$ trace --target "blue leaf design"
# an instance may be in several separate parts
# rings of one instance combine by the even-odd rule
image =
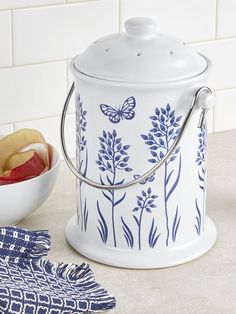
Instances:
[[[148,140],[148,136],[147,136],[143,134],[141,134],[141,136],[144,140]]]
[[[175,113],[175,110],[174,110],[170,112],[169,117],[173,117]]]
[[[111,202],[112,203],[113,202],[109,195],[107,195],[103,190],[102,193],[104,196],[104,197],[108,199],[110,203]]]
[[[124,234],[127,244],[128,247],[133,248],[134,242],[133,234],[132,233],[130,229],[126,223],[125,223],[123,218],[121,215],[122,227],[122,228],[124,232]]]
[[[171,162],[175,160],[176,156],[171,156],[169,160],[171,161]]]
[[[119,185],[124,183],[124,179],[122,179],[122,180],[115,183],[115,185]]]
[[[175,110],[171,110],[169,103],[165,107],[155,109],[155,116],[151,114],[150,118],[152,127],[149,132],[144,139],[143,135],[142,137],[145,141],[145,144],[149,146],[149,150],[152,158],[148,159],[149,162],[154,164],[163,159],[165,155],[169,150],[170,146],[176,139],[181,129],[179,123],[183,116],[175,116]],[[169,159],[165,162],[164,183],[165,210],[166,226],[166,244],[168,247],[170,229],[169,225],[168,200],[176,188],[178,184],[180,179],[181,167],[182,164],[180,152],[180,147],[178,147]],[[178,172],[176,177],[171,187],[166,185],[169,185],[175,171],[175,169],[168,169],[168,165],[176,159],[179,157]],[[177,233],[177,231],[179,226],[180,220],[176,221],[175,229]],[[150,205],[148,205],[148,209],[145,210],[148,211],[153,207]],[[150,137],[150,133],[154,134],[153,138]]]
[[[202,177],[201,176],[198,170],[198,177],[200,181],[205,182],[205,179]]]
[[[168,183],[170,179],[172,174],[173,174],[174,170],[172,170],[167,177],[165,184],[168,185]]]
[[[177,206],[175,215],[172,227],[172,239],[174,243],[176,241],[176,237],[178,230],[180,222],[181,216],[178,215],[178,206]]]
[[[121,198],[115,202],[113,206],[115,207],[116,206],[121,203],[124,199],[126,195],[126,191]]]
[[[138,219],[134,214],[133,217],[135,220],[138,226],[140,225],[138,224],[140,224]]]
[[[167,201],[175,189],[178,184],[180,176],[181,170],[181,156],[180,154],[179,161],[178,173],[175,181],[168,194],[167,195],[167,199],[166,197]]]
[[[83,207],[82,200],[82,196],[81,189],[83,182],[81,181],[79,181],[79,197],[80,201],[81,217],[81,231],[85,231],[85,233],[87,229],[88,217],[88,212],[86,199],[85,197],[85,202]],[[88,164],[88,151],[86,147],[85,163],[83,168],[83,166],[84,160],[82,159],[80,163],[79,168],[80,172],[84,175],[82,176],[86,176],[87,172]]]
[[[151,227],[149,233],[149,244],[150,248],[154,248],[157,242],[157,241],[161,234],[156,235],[157,231],[157,227],[158,226],[154,227],[154,219],[153,217]]]
[[[156,115],[159,116],[160,115],[160,111],[157,107],[155,110]]]
[[[197,214],[196,218],[197,224],[195,224],[195,228],[198,235],[200,235],[201,231],[201,225],[202,221],[201,214],[197,201],[197,197],[195,200],[195,204],[197,212]]]
[[[156,160],[154,159],[149,159],[147,160],[151,163],[156,163]]]
[[[100,219],[98,219],[99,224],[99,228],[97,225],[97,228],[99,232],[101,239],[104,244],[106,244],[108,236],[108,228],[105,220],[102,214],[99,206],[99,202],[97,200],[97,208],[99,215]]]
[[[87,207],[87,201],[85,197],[84,210],[83,209],[84,217],[84,228],[86,232],[87,230],[88,216],[89,213]]]

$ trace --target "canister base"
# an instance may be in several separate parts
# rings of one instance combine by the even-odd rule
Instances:
[[[77,224],[77,218],[75,214],[69,221],[66,228],[66,236],[69,243],[73,248],[81,254],[91,259],[99,262],[105,264],[118,267],[142,269],[161,268],[173,266],[191,261],[204,254],[212,248],[216,240],[217,232],[214,224],[209,217],[206,217],[206,226],[205,230],[199,238],[200,239],[187,245],[176,248],[161,250],[151,250],[147,252],[143,252],[127,250],[122,250],[117,248],[105,247],[96,247],[91,243],[88,242],[88,238],[84,239],[79,231],[79,227]]]

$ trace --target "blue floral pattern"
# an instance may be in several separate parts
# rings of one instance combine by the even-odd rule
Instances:
[[[99,168],[104,175],[105,176],[100,175],[101,184],[115,185],[124,183],[124,179],[118,181],[117,176],[121,171],[129,172],[134,170],[128,166],[129,157],[127,152],[130,146],[131,145],[122,145],[122,138],[118,136],[115,129],[111,132],[103,130],[103,133],[101,137],[99,137],[100,145],[100,149],[98,153],[98,158],[96,162]],[[125,198],[126,192],[119,198],[116,197],[116,190],[108,190],[106,191],[102,191],[103,196],[107,199],[111,206],[112,226],[112,232],[113,244],[115,248],[117,246],[116,233],[115,213],[115,209]],[[99,222],[98,230],[103,243],[106,243],[108,236],[108,228],[105,227],[106,222],[99,206],[99,201],[97,205],[99,216],[98,222]],[[106,231],[106,234],[103,232]]]
[[[142,225],[143,215],[145,212],[148,213],[152,213],[152,209],[153,209],[157,207],[154,203],[154,202],[157,197],[157,195],[152,194],[151,188],[149,187],[146,191],[142,190],[142,195],[138,195],[137,198],[137,205],[133,210],[134,214],[133,217],[138,227],[138,247],[140,251],[141,249],[141,235]],[[153,236],[153,231],[151,236],[152,244],[156,241],[155,234]],[[150,238],[149,240],[149,245],[150,243]],[[139,214],[138,215],[138,216],[135,215]],[[153,239],[154,236],[155,239]]]
[[[202,210],[200,210],[198,203],[197,196],[195,200],[196,214],[196,221],[195,228],[198,235],[202,234],[201,233],[201,230],[204,229],[203,220],[204,215],[205,217],[204,209],[205,211],[205,180],[206,170],[205,166],[206,158],[206,144],[207,132],[206,123],[204,123],[200,133],[198,135],[198,141],[199,143],[197,151],[197,158],[195,161],[198,167],[198,177],[199,187],[202,191],[203,195],[203,199]]]
[[[173,111],[168,103],[166,106],[160,108],[156,107],[155,114],[149,117],[152,123],[152,127],[147,134],[142,134],[141,137],[149,147],[151,156],[151,158],[147,160],[151,163],[156,163],[160,161],[165,155],[169,150],[170,147],[177,138],[181,128],[180,122],[183,116],[176,116],[174,109]],[[172,241],[175,243],[181,219],[179,212],[178,205],[176,207],[174,218],[171,224],[170,220],[168,202],[172,194],[177,187],[179,182],[181,171],[181,158],[180,147],[178,147],[168,160],[165,162],[164,169],[164,201],[165,207],[166,229],[166,246],[170,245],[169,244],[170,238],[170,227],[171,229]],[[172,163],[178,158],[178,166],[174,168],[172,167]],[[174,180],[173,176],[174,178],[175,169],[177,169],[177,173]]]
[[[88,164],[88,151],[86,145],[87,145],[87,141],[85,137],[86,128],[87,124],[86,117],[87,113],[88,112],[83,109],[83,105],[79,93],[77,96],[76,103],[77,107],[76,108],[76,132],[77,136],[76,139],[77,149],[78,161],[79,159],[78,167],[79,171],[84,175],[82,176],[86,176],[87,172]],[[81,231],[85,231],[85,233],[87,229],[89,210],[88,212],[86,196],[83,202],[81,190],[83,182],[79,181],[78,183],[79,189],[78,188],[79,194],[80,212],[78,212],[78,218],[80,218],[81,224]],[[81,157],[81,152],[82,152],[85,151],[85,157],[83,160]]]

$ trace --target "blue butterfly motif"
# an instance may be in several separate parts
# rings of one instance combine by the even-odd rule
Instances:
[[[150,182],[154,181],[155,177],[155,173],[151,175],[145,179],[140,182],[140,184],[144,185],[145,184],[148,182]],[[141,175],[135,174],[134,177],[134,179],[138,179],[140,176]]]
[[[109,117],[110,122],[115,123],[119,123],[121,119],[122,120],[124,119],[129,120],[133,119],[135,115],[135,113],[133,109],[135,108],[136,104],[135,98],[131,96],[132,97],[127,98],[123,104],[123,105],[118,108],[114,108],[110,106],[105,104],[101,104],[100,107],[101,111],[107,116]]]

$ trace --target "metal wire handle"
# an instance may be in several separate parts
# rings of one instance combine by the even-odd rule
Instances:
[[[144,180],[151,175],[157,171],[164,163],[176,149],[189,123],[191,117],[198,104],[199,95],[203,93],[212,94],[212,92],[209,88],[205,86],[199,89],[194,95],[190,109],[186,117],[180,130],[179,135],[175,141],[171,146],[169,150],[159,163],[155,164],[151,169],[139,177],[133,180],[126,183],[114,185],[104,185],[96,182],[84,176],[76,169],[68,155],[65,142],[65,136],[64,131],[66,114],[71,97],[75,88],[75,83],[73,82],[65,102],[63,109],[61,118],[60,131],[61,143],[63,155],[66,162],[68,166],[72,172],[78,179],[91,186],[98,189],[107,190],[116,190],[126,188],[134,185]],[[201,128],[204,122],[206,113],[207,113],[207,109],[202,109],[202,111],[199,122],[198,127]]]

